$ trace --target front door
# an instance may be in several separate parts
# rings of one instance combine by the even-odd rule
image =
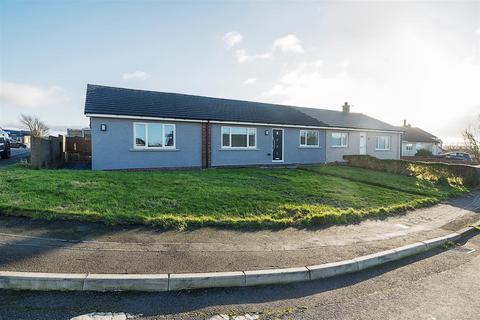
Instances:
[[[366,133],[364,132],[360,132],[359,152],[360,155],[365,155],[367,153],[366,150]]]
[[[281,129],[272,129],[273,146],[272,159],[273,162],[283,162],[283,130]]]

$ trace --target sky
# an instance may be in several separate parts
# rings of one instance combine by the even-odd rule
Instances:
[[[346,100],[352,105],[352,112],[361,112],[394,125],[401,125],[404,121],[437,135],[447,143],[461,142],[461,130],[476,122],[480,113],[480,1],[368,2],[357,1],[349,2],[297,2],[142,1],[15,1],[1,0],[0,5],[0,127],[18,129],[20,113],[37,115],[51,127],[53,133],[62,132],[68,127],[76,128],[88,126],[88,120],[83,113],[87,83],[121,87],[191,94],[339,110]]]

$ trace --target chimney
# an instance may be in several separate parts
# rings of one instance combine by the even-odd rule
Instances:
[[[345,102],[343,106],[342,107],[342,111],[346,113],[350,112],[350,104],[349,106],[348,102]]]
[[[405,118],[403,122],[403,127],[407,127],[407,121]]]

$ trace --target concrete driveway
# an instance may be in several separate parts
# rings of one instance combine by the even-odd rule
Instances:
[[[8,159],[0,159],[0,167],[10,165],[18,162],[23,159],[29,159],[30,155],[30,149],[26,148],[12,148],[11,151],[11,157]]]

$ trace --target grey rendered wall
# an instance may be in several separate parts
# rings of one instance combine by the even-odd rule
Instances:
[[[278,164],[272,161],[272,127],[260,126],[247,126],[257,128],[257,148],[252,150],[227,150],[221,148],[221,124],[212,124],[211,131],[211,166],[226,166],[259,165]],[[325,138],[325,130],[319,130],[319,135],[320,147],[316,148],[303,148],[299,147],[299,140],[300,128],[284,128],[284,160],[283,164],[300,164],[321,163],[325,163],[325,148],[324,144]],[[265,135],[265,130],[269,131],[269,135]]]
[[[360,131],[327,130],[326,135],[326,156],[327,162],[343,161],[343,155],[358,155],[360,152]],[[372,132],[366,131],[367,141],[367,154],[382,159],[400,159],[400,140],[401,134],[394,133]],[[332,132],[348,132],[348,144],[346,148],[336,147],[332,147],[331,137]],[[390,150],[387,151],[375,150],[376,144],[376,136],[385,136],[386,135],[390,136],[391,145]]]
[[[419,143],[403,141],[402,144],[402,155],[405,156],[415,156],[416,152],[420,149],[426,149],[431,151],[433,155],[437,155],[439,153],[439,149],[438,148],[435,144],[431,143]],[[410,143],[413,145],[413,150],[406,150],[406,145]]]
[[[92,140],[92,169],[97,170],[120,169],[151,168],[199,167],[201,166],[201,123],[175,122],[176,127],[176,150],[164,151],[143,151],[133,150],[133,124],[136,120],[100,118],[91,118]],[[100,131],[100,124],[107,124],[107,132]],[[155,121],[144,121],[140,120],[137,122],[157,122]],[[161,123],[167,123],[163,121]]]
[[[356,131],[329,130],[327,130],[326,135],[326,156],[327,162],[344,161],[343,158],[344,155],[350,155],[359,154],[359,149],[360,133]],[[332,135],[332,132],[344,132],[348,133],[348,140],[347,147],[332,147],[332,143],[331,139]]]
[[[402,143],[402,155],[405,156],[414,156],[416,153],[416,144],[414,143],[412,143],[413,147],[412,145],[413,149],[411,150],[407,150],[406,147],[407,144],[410,144],[410,142],[404,141]]]
[[[367,154],[375,157],[381,159],[400,159],[400,152],[401,134],[393,133],[371,132],[367,132]],[[390,150],[385,151],[381,150],[375,150],[376,144],[376,136],[390,136],[390,143],[391,141]]]

